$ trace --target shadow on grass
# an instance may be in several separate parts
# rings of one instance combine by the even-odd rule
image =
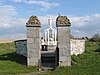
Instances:
[[[14,61],[23,65],[27,65],[27,61],[26,57],[25,57],[21,55],[19,55],[14,52],[13,53],[9,53],[0,55],[0,60],[7,60]]]
[[[98,50],[95,50],[95,52],[100,52],[100,49],[96,49]]]
[[[100,52],[100,43],[99,45],[98,43],[99,47],[99,48],[94,51],[95,52]]]

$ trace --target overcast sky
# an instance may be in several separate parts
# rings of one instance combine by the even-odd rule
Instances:
[[[44,31],[44,29],[48,28],[48,16],[50,15],[52,18],[53,22],[53,26],[55,26],[55,20],[58,15],[59,12],[61,16],[62,15],[68,16],[71,22],[71,34],[78,37],[83,36],[88,36],[88,37],[92,36],[97,33],[100,33],[100,0],[0,0],[0,39],[15,39],[25,38],[26,36],[26,29],[25,25],[31,15],[39,16],[37,17],[40,19],[42,27],[42,30],[40,31]]]

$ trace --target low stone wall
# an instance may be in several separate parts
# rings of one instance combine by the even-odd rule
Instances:
[[[82,54],[85,50],[85,40],[81,39],[70,39],[70,45],[71,51],[71,55],[75,55]],[[16,44],[15,48],[16,46],[16,53],[20,55],[22,55],[26,57],[27,57],[27,40],[19,40],[15,41],[15,46]]]
[[[70,41],[71,51],[71,55],[75,55],[82,54],[85,50],[85,40],[81,39],[71,39]]]
[[[27,40],[19,40],[15,41],[16,53],[20,55],[22,55],[26,57],[27,57]]]

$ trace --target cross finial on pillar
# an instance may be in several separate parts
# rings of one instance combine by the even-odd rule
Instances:
[[[51,29],[52,27],[52,23],[51,16],[50,15],[48,21],[49,23]]]

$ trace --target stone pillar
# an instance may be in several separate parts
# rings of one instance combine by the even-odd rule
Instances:
[[[58,41],[57,45],[59,49],[59,66],[71,66],[71,59],[70,46],[70,26],[71,24],[68,18],[66,17],[68,16],[58,16],[56,20],[57,32],[57,36],[58,40],[56,41]]]
[[[40,50],[41,52],[40,45],[40,31],[41,25],[40,27],[40,22],[36,16],[31,16],[26,24],[27,30],[27,65],[30,66],[38,66],[39,65],[39,61],[41,60]]]

